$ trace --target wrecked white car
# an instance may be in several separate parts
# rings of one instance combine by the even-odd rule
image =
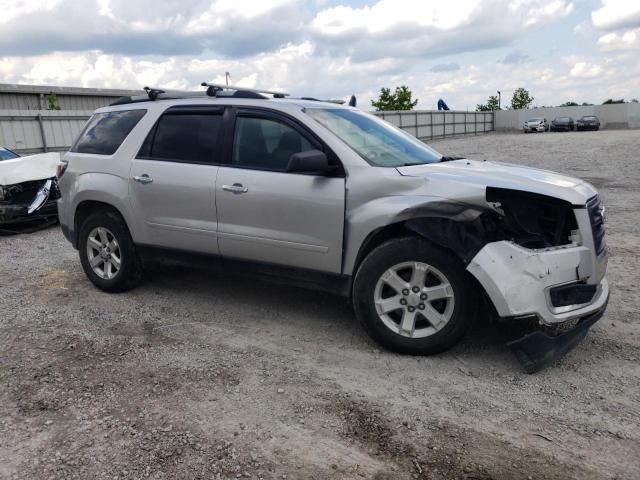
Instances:
[[[0,225],[13,224],[23,222],[44,222],[55,221],[57,214],[57,199],[60,197],[56,177],[56,168],[60,158],[59,153],[46,153],[21,157],[7,148],[0,147]]]

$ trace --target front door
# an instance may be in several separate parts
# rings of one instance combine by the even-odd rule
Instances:
[[[144,242],[150,245],[205,253],[218,254],[215,190],[222,132],[223,108],[199,107],[168,108],[150,132],[139,154],[132,162],[129,183],[133,209],[138,220],[143,222]]]
[[[241,110],[229,120],[234,123],[230,164],[220,166],[216,186],[216,201],[218,212],[220,252],[224,256],[337,273],[341,271],[343,225],[344,221],[345,180],[342,175],[316,175],[289,173],[285,171],[291,154],[314,149],[323,149],[322,145],[290,119],[261,111]]]

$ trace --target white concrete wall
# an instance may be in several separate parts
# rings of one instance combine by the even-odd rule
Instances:
[[[526,120],[535,117],[544,117],[550,122],[555,118],[561,116],[568,116],[572,117],[576,120],[585,115],[596,115],[599,119],[601,123],[601,128],[640,128],[640,104],[634,103],[627,103],[625,104],[601,105],[587,106],[565,107],[538,108],[522,110],[506,110],[496,111],[495,120],[495,126],[496,130],[520,130]]]

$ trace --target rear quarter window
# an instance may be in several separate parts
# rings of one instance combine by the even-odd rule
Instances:
[[[131,131],[145,114],[146,110],[130,110],[100,113],[93,115],[71,149],[71,152],[79,153],[105,155],[111,155],[115,152]]]

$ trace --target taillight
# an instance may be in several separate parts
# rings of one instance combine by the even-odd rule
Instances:
[[[62,162],[58,164],[56,168],[56,176],[59,180],[65,172],[67,168],[68,164],[68,162]]]

